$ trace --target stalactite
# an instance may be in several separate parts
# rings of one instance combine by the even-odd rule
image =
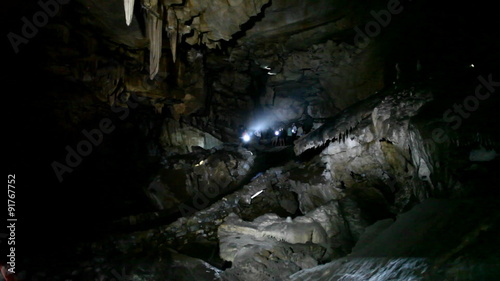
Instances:
[[[151,5],[150,9],[154,12],[159,10],[159,17],[151,12],[148,12],[147,17],[147,34],[150,41],[150,80],[154,79],[159,70],[160,58],[161,58],[162,36],[162,30],[163,22],[161,18],[161,9],[158,8],[157,2],[151,0]]]
[[[167,33],[169,38],[171,51],[173,59],[174,63],[176,59],[176,53],[177,41],[181,39],[179,38],[178,40],[178,22],[177,17],[173,8],[169,8],[167,11]]]
[[[125,16],[127,26],[129,26],[131,23],[133,16],[133,12],[135,1],[136,0],[124,0],[124,4]]]

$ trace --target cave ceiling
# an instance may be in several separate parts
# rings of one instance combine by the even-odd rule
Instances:
[[[26,106],[54,118],[57,128],[77,132],[85,123],[106,115],[112,106],[125,106],[132,95],[153,114],[187,123],[223,141],[234,140],[236,127],[240,124],[250,125],[258,119],[267,119],[284,123],[300,120],[307,116],[320,120],[334,116],[346,108],[401,80],[418,77],[428,79],[454,74],[475,65],[486,73],[497,67],[498,49],[491,9],[484,8],[479,1],[470,7],[439,5],[428,1],[264,0],[209,0],[111,0],[105,1],[87,0],[10,1],[5,10],[6,62],[10,70],[5,78],[19,86],[18,95],[12,96],[13,114],[18,117]],[[25,83],[24,77],[30,77],[30,83]]]
[[[463,81],[453,75],[470,69],[472,63],[484,76],[498,69],[499,49],[493,11],[479,1],[469,7],[438,5],[429,1],[261,0],[204,1],[200,0],[130,1],[63,0],[29,1],[9,1],[3,10],[5,66],[8,71],[3,78],[6,84],[15,85],[15,94],[6,95],[7,113],[12,120],[28,120],[9,124],[9,130],[16,132],[19,141],[13,143],[22,153],[18,156],[20,165],[27,165],[32,153],[26,150],[33,135],[53,136],[52,140],[44,140],[51,149],[43,150],[48,161],[53,161],[66,145],[80,141],[82,129],[94,128],[102,118],[117,117],[124,128],[146,127],[162,136],[163,127],[181,128],[185,125],[222,142],[239,140],[236,130],[240,124],[255,128],[255,124],[289,123],[311,117],[318,122],[337,115],[343,110],[391,85],[398,79],[402,81],[415,78],[440,81],[443,75],[449,75],[453,81]],[[140,106],[135,117],[121,120],[130,102],[138,102]],[[173,120],[181,125],[162,125],[165,119]],[[116,135],[116,139],[136,139],[127,135]],[[417,76],[417,67],[422,70]]]
[[[319,117],[328,117],[356,101],[369,95],[384,85],[383,62],[378,56],[376,46],[357,51],[352,45],[338,45],[353,35],[353,27],[369,20],[371,9],[383,9],[387,5],[383,1],[360,3],[349,1],[286,1],[282,0],[222,1],[120,1],[75,0],[71,1],[47,1],[48,19],[37,27],[32,38],[9,37],[11,47],[17,55],[12,57],[14,65],[27,64],[36,65],[35,73],[41,71],[63,83],[76,84],[79,89],[90,94],[56,94],[56,98],[96,100],[112,104],[120,97],[124,99],[131,94],[138,95],[159,113],[165,108],[175,118],[200,114],[207,116],[218,110],[217,106],[232,108],[229,112],[240,111],[232,105],[217,103],[217,98],[210,98],[209,92],[221,92],[234,98],[236,104],[242,104],[251,111],[257,108],[270,111],[281,121],[300,117],[304,112]],[[9,16],[8,34],[22,37],[25,29],[23,17],[32,24],[36,13],[45,10],[39,3],[22,1],[9,4],[14,13]],[[251,118],[251,112],[237,118],[243,122]],[[294,103],[291,114],[279,113]]]
[[[235,103],[247,108],[244,112],[259,110],[269,112],[275,119],[286,122],[298,118],[305,113],[315,118],[328,118],[348,106],[372,94],[395,81],[396,63],[401,68],[413,69],[427,61],[440,61],[448,67],[462,66],[482,52],[491,52],[494,46],[470,41],[487,39],[488,30],[472,37],[468,32],[482,28],[484,22],[469,22],[461,14],[463,9],[454,10],[448,7],[435,7],[448,16],[438,16],[441,12],[429,10],[428,2],[318,0],[314,1],[284,0],[223,0],[206,1],[196,0],[117,0],[101,1],[91,0],[55,1],[22,1],[9,4],[11,13],[7,17],[10,49],[19,54],[10,58],[13,64],[34,64],[38,69],[69,83],[83,85],[83,91],[90,91],[90,99],[112,104],[120,97],[124,99],[131,94],[139,95],[159,113],[164,109],[174,118],[202,115],[215,119],[214,111],[220,111],[218,106],[238,111],[238,107],[218,101],[223,96],[231,96]],[[451,20],[442,26],[435,26],[430,22],[436,17],[443,21]],[[237,117],[243,124],[252,118],[252,113]],[[430,49],[445,55],[441,57],[424,53]],[[452,48],[458,44],[464,44],[469,50],[463,51]],[[462,59],[449,62],[448,54]],[[434,36],[439,36],[445,44],[437,43]],[[37,14],[45,14],[46,18],[35,19]],[[31,56],[33,52],[39,61],[33,62]],[[27,36],[31,27],[36,30]]]

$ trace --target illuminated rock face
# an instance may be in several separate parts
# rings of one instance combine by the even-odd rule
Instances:
[[[200,210],[206,208],[213,202],[215,198],[232,191],[244,181],[249,176],[253,169],[255,157],[252,152],[241,148],[219,146],[210,150],[205,150],[200,147],[193,147],[194,152],[175,154],[166,158],[164,167],[160,170],[145,190],[145,192],[152,204],[156,209],[175,213],[180,211],[183,215],[187,215],[182,212],[191,212],[185,208]]]
[[[348,202],[342,202],[332,201],[307,213],[303,216],[282,218],[274,214],[267,214],[256,218],[251,222],[242,220],[234,213],[228,215],[218,229],[217,234],[220,246],[220,257],[225,260],[233,262],[233,266],[222,274],[223,278],[238,280],[248,280],[254,275],[270,278],[280,276],[288,281],[288,275],[301,269],[311,268],[322,262],[328,261],[343,251],[347,251],[358,238],[366,226],[364,221],[355,213],[361,211],[355,206],[348,206]],[[275,267],[277,271],[268,269]]]
[[[489,279],[498,274],[498,270],[487,270],[489,262],[498,263],[498,258],[490,256],[476,259],[471,256],[471,260],[467,261],[445,254],[448,250],[460,252],[459,256],[467,254],[463,247],[478,237],[478,229],[487,230],[496,219],[479,222],[482,220],[464,222],[462,218],[464,208],[468,210],[475,209],[474,204],[465,200],[428,199],[411,210],[400,215],[395,221],[389,220],[380,221],[367,228],[350,255],[318,267],[303,270],[290,276],[288,280],[342,280],[354,276],[358,279],[369,280],[426,280],[431,276],[455,276],[455,270],[462,269],[461,277],[457,276],[458,280],[477,279]],[[441,233],[450,231],[456,231],[453,236],[460,241],[458,248],[447,242],[448,236]],[[468,213],[472,217],[478,218],[482,216],[480,211]],[[468,237],[465,241],[458,237]],[[444,262],[450,266],[443,267]]]
[[[327,236],[325,231],[320,224],[312,219],[305,217],[298,217],[292,220],[291,218],[287,219],[281,218],[275,215],[266,215],[257,218],[251,223],[243,221],[233,214],[228,216],[225,221],[218,229],[218,235],[221,242],[221,257],[226,260],[232,261],[240,248],[247,245],[238,241],[243,237],[249,237],[250,240],[269,240],[275,242],[282,242],[292,244],[305,244],[310,243],[327,246]]]
[[[325,230],[316,222],[312,219],[304,217],[291,218],[285,219],[272,214],[262,216],[257,218],[252,222],[244,222],[234,214],[230,214],[220,226],[218,230],[218,235],[220,242],[220,257],[233,263],[233,268],[223,273],[221,277],[236,280],[246,280],[252,276],[262,278],[268,278],[272,276],[279,276],[283,278],[301,268],[307,268],[317,265],[317,260],[321,260],[327,251],[327,240]],[[262,268],[276,268],[275,272],[267,271]]]
[[[193,151],[193,147],[200,147],[209,150],[223,144],[220,140],[208,133],[202,131],[194,127],[188,126],[181,126],[176,120],[169,119],[164,122],[161,136],[159,140],[164,150],[169,152],[169,154],[185,154]]]
[[[296,142],[295,149],[297,153],[301,153],[305,150],[327,144],[325,148],[320,154],[326,165],[325,177],[332,181],[337,188],[343,186],[350,187],[363,186],[384,185],[395,194],[399,209],[409,204],[408,199],[413,196],[421,200],[427,197],[425,193],[430,191],[420,187],[428,184],[432,188],[429,168],[433,165],[430,158],[430,152],[421,147],[418,139],[421,133],[413,128],[410,122],[411,117],[417,114],[419,109],[431,100],[432,96],[425,92],[411,90],[399,92],[394,95],[376,95],[346,110],[343,114],[339,114],[332,122],[325,125]],[[416,173],[420,177],[413,177]]]

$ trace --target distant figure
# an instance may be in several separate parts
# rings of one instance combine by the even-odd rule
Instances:
[[[245,147],[243,148],[248,148],[250,146],[251,142],[251,132],[247,130],[245,130],[242,135],[241,137],[241,141],[240,146]]]
[[[286,136],[284,131],[283,128],[280,128],[278,131],[278,145],[280,146],[284,146],[286,145],[285,140]]]
[[[287,129],[286,136],[286,145],[288,145],[292,143],[293,139],[292,140],[293,136],[292,127],[288,127]]]
[[[239,125],[238,127],[237,134],[239,139],[241,140],[242,136],[245,131],[245,127],[243,125]]]
[[[299,138],[303,136],[304,135],[304,131],[302,125],[299,125],[298,129],[297,130],[297,138]]]
[[[297,131],[298,129],[295,123],[293,123],[292,126],[291,131],[292,129],[292,143],[297,137]]]
[[[256,130],[254,133],[254,137],[255,136],[257,140],[257,144],[260,144],[261,142],[262,135],[260,130]]]
[[[277,146],[278,145],[278,141],[280,133],[279,134],[279,129],[277,129],[272,131],[272,144],[273,146]]]

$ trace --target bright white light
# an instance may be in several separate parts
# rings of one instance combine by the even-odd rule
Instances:
[[[263,192],[265,190],[261,190],[259,191],[253,195],[252,194],[251,199],[255,198],[257,196]]]
[[[267,74],[272,76],[277,75],[277,73],[271,72],[269,71]]]
[[[242,136],[244,142],[246,142],[250,141],[250,136],[248,134],[244,134],[243,137]]]
[[[263,66],[262,68],[266,70],[270,70],[272,69],[268,66]]]
[[[274,113],[266,109],[264,110],[255,111],[255,116],[252,120],[248,125],[249,130],[252,131],[258,131],[262,132],[267,131],[270,127],[274,128],[276,120]]]
[[[273,133],[277,136],[279,135],[279,131],[277,130]]]
[[[469,67],[474,68],[475,67],[474,64],[470,64]]]

